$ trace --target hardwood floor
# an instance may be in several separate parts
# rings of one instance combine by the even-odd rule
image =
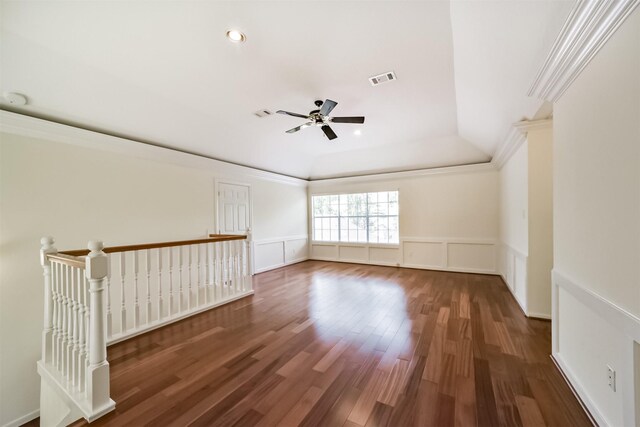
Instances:
[[[254,276],[255,295],[110,347],[111,387],[117,410],[91,425],[216,426],[384,426],[590,426],[590,422],[549,357],[550,349],[550,322],[526,319],[505,286],[497,276],[489,276],[310,261]]]

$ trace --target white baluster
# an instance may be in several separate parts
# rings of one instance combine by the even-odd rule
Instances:
[[[90,252],[86,260],[86,276],[90,283],[89,338],[89,365],[87,373],[87,389],[88,407],[92,412],[104,409],[114,405],[109,396],[109,364],[106,359],[106,314],[104,310],[104,301],[105,279],[108,267],[108,258],[102,250],[103,246],[102,242],[93,241],[89,243]]]
[[[73,359],[73,363],[76,368],[76,376],[75,374],[73,385],[80,388],[80,383],[82,376],[82,372],[84,365],[82,362],[82,353],[83,337],[84,331],[82,330],[83,326],[82,318],[83,316],[82,310],[83,300],[82,301],[84,290],[83,288],[84,284],[84,275],[82,270],[78,268],[76,273],[76,283],[75,287],[76,291],[76,308],[75,319],[76,317],[75,339],[73,343],[74,352]]]
[[[244,240],[238,240],[238,285],[240,292],[244,292]]]
[[[53,288],[54,286],[51,262],[47,257],[47,254],[56,253],[57,249],[53,245],[55,240],[51,237],[42,237],[41,242],[40,260],[43,268],[44,286],[44,319],[42,337],[42,345],[41,349],[42,353],[42,363],[52,363],[53,334],[54,314],[54,295]]]
[[[139,268],[139,264],[138,251],[133,251],[133,260],[134,266],[133,264],[134,276],[134,328],[138,330],[140,323],[140,316],[139,295],[138,282]]]
[[[158,258],[158,321],[162,320],[163,314],[163,307],[162,284],[162,248],[158,248],[157,256]]]
[[[168,250],[169,256],[169,298],[168,313],[168,317],[171,318],[174,304],[173,283],[173,248],[169,246]]]
[[[201,264],[200,245],[195,245],[196,250],[197,252],[197,256],[196,260],[197,264],[197,294],[196,292],[197,300],[197,305],[199,308],[200,304],[200,298],[201,276]]]
[[[210,251],[209,244],[205,242],[205,275],[204,294],[204,298],[205,304],[208,304],[210,300],[209,296],[210,292],[210,288],[209,284],[210,280],[210,267],[209,263],[210,255]]]
[[[69,342],[70,346],[69,353],[69,371],[68,375],[69,385],[72,386],[75,382],[76,371],[75,358],[75,344],[77,333],[76,326],[76,310],[77,310],[75,298],[75,294],[78,268],[72,266],[70,269],[71,274],[70,281],[70,291],[69,295],[70,299],[70,316],[69,325],[70,323]]]
[[[188,254],[188,266],[189,264],[188,273],[188,295],[187,302],[188,308],[190,311],[192,307],[191,303],[192,293],[192,245],[188,245],[190,246],[187,246]]]
[[[253,269],[252,236],[251,228],[247,228],[247,237],[245,241],[246,251],[246,274],[244,283],[246,283],[244,287],[245,291],[249,291],[253,289],[252,282]]]
[[[53,366],[57,366],[58,358],[57,350],[58,346],[59,334],[58,319],[60,315],[59,310],[58,296],[59,276],[59,265],[56,261],[51,263],[52,271],[52,297],[53,307],[52,328],[51,359],[51,363]]]
[[[80,391],[86,391],[86,385],[87,377],[86,375],[89,363],[88,355],[89,331],[89,309],[88,292],[87,279],[85,278],[82,282],[82,296],[81,317],[80,340],[80,358],[81,366]]]
[[[239,293],[241,289],[241,283],[240,266],[240,246],[241,240],[234,240],[234,250],[235,254],[234,259],[234,293]]]
[[[178,246],[179,260],[179,289],[178,308],[178,312],[182,314],[183,292],[183,246]]]
[[[126,310],[125,287],[126,265],[126,252],[120,252],[119,257],[120,275],[121,307],[121,334],[124,335],[127,329],[127,315]]]
[[[220,268],[218,259],[219,255],[219,251],[218,242],[212,242],[212,253],[213,261],[212,265],[213,271],[212,277],[213,287],[213,302],[216,302],[220,300],[220,294],[221,292],[219,279],[218,279]]]
[[[60,370],[62,366],[62,349],[64,333],[63,327],[64,311],[63,299],[64,279],[64,270],[65,266],[63,264],[58,264],[58,321],[58,336],[56,352],[56,367]]]
[[[62,351],[62,357],[61,372],[64,378],[68,373],[69,351],[69,313],[69,296],[68,296],[70,276],[69,271],[70,267],[66,265],[64,267],[63,295],[63,323],[62,328],[63,332]]]
[[[229,241],[223,241],[222,244],[222,266],[223,264],[222,270],[223,274],[222,279],[222,284],[224,287],[224,297],[227,298],[229,297]]]
[[[107,311],[107,336],[109,339],[112,337],[113,331],[112,309],[111,304],[111,288],[112,290],[111,281],[111,254],[108,254],[109,259],[106,283],[106,289]]]
[[[145,256],[146,264],[145,263],[146,272],[146,324],[150,324],[151,320],[152,306],[150,285],[151,265],[150,249],[145,250]]]

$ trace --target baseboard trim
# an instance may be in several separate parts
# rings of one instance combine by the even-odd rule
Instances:
[[[607,425],[602,415],[593,404],[588,395],[582,387],[579,381],[575,377],[562,359],[559,353],[550,355],[550,357],[556,367],[564,380],[582,407],[589,419],[595,427]]]
[[[258,274],[277,269],[291,265],[303,262],[309,260],[309,258],[307,257],[302,257],[304,258],[300,258],[288,261],[284,263],[278,264],[276,264],[258,269],[254,272],[254,274]]]
[[[37,409],[27,414],[15,419],[14,420],[9,422],[3,426],[1,427],[18,427],[39,417],[40,413],[40,409]]]

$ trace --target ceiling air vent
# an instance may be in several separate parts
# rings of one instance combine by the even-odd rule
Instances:
[[[266,109],[262,109],[255,112],[254,113],[256,116],[261,118],[264,117],[269,116],[273,114],[270,110]]]
[[[390,71],[382,74],[370,77],[369,76],[369,80],[372,86],[376,86],[382,83],[383,83],[391,81],[395,81],[397,78],[394,72]]]

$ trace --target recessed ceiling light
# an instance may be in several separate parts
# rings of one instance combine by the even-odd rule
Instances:
[[[360,136],[362,132],[360,132],[362,131],[358,129],[354,131],[354,135],[359,136]]]
[[[235,42],[244,42],[246,39],[246,35],[241,32],[237,30],[232,30],[227,31],[226,35],[230,41]]]

